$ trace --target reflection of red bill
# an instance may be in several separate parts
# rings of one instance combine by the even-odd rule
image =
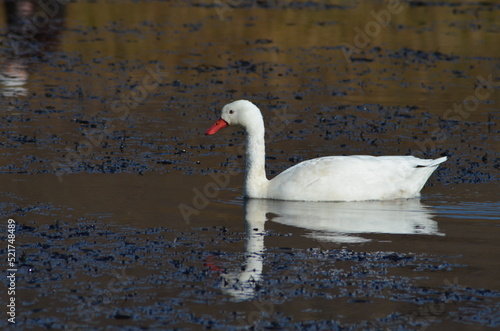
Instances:
[[[206,135],[212,135],[214,134],[221,129],[228,126],[229,125],[226,121],[221,118],[220,119],[216,121],[217,122],[206,131]]]
[[[214,272],[222,273],[223,271],[221,268],[216,265],[214,261],[215,259],[213,255],[211,255],[207,257],[204,264],[206,267],[210,268],[211,271],[216,271]]]

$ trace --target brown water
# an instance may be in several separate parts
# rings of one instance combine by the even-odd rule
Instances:
[[[8,294],[9,280],[4,278],[1,294],[3,310],[0,325],[9,325],[6,303],[15,297],[15,329],[149,328],[154,329],[235,329],[253,327],[257,329],[487,329],[500,327],[500,254],[499,127],[500,3],[424,2],[242,2],[81,1],[66,4],[51,2],[49,7],[31,7],[27,1],[0,5],[2,21],[0,154],[0,202],[3,228],[1,253],[7,260],[8,219],[15,219],[16,295]],[[448,155],[450,159],[433,174],[418,200],[359,203],[301,203],[245,201],[241,198],[244,166],[243,133],[231,127],[210,138],[203,133],[217,118],[221,107],[231,99],[251,99],[262,108],[267,127],[267,169],[269,178],[302,160],[319,156],[351,154],[437,156]]]

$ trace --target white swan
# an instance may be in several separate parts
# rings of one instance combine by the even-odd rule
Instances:
[[[308,201],[346,201],[385,200],[418,197],[422,188],[427,180],[440,163],[446,161],[446,156],[438,159],[421,159],[411,156],[335,156],[323,157],[302,162],[286,170],[269,181],[265,173],[265,151],[264,136],[265,132],[263,118],[259,109],[252,102],[245,100],[239,100],[228,104],[223,107],[220,119],[205,132],[209,136],[229,125],[238,125],[243,127],[247,132],[246,163],[246,171],[244,193],[246,197],[283,200]]]

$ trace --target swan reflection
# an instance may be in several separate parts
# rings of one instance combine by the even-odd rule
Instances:
[[[245,203],[245,218],[247,230],[246,245],[246,257],[244,265],[239,272],[222,274],[222,286],[224,291],[238,301],[250,299],[255,295],[262,272],[263,266],[264,236],[264,227],[266,220],[286,225],[302,228],[309,231],[306,236],[321,241],[340,243],[359,243],[371,240],[353,234],[371,233],[421,235],[445,235],[438,231],[437,223],[432,218],[429,208],[421,204],[419,199],[384,201],[347,202],[306,202],[248,199]]]
[[[370,240],[351,234],[370,233],[399,234],[417,234],[440,235],[436,222],[432,220],[431,215],[427,207],[421,204],[420,199],[406,199],[404,200],[351,202],[305,202],[262,200],[248,200],[246,207],[246,222],[252,222],[261,216],[259,210],[266,210],[269,218],[278,223],[306,229],[312,231],[307,235],[318,240],[341,243],[365,242]]]

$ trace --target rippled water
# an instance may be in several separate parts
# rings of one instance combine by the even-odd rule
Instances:
[[[500,233],[499,148],[499,4],[494,3],[430,2],[249,2],[79,1],[47,8],[15,6],[23,2],[6,1],[0,8],[2,19],[0,149],[0,209],[6,231],[8,218],[16,220],[16,326],[8,324],[5,304],[0,325],[20,329],[142,329],[242,329],[479,329],[500,326],[499,237]],[[267,128],[267,171],[270,178],[299,161],[320,156],[353,154],[437,156],[446,155],[450,158],[433,174],[419,199],[360,203],[301,203],[242,199],[244,160],[243,133],[231,127],[210,138],[203,135],[227,101],[242,98],[251,99],[262,108]],[[2,303],[10,301],[7,278],[2,279]],[[26,35],[30,18],[39,17],[33,37]],[[7,259],[7,232],[2,232],[0,252]]]

